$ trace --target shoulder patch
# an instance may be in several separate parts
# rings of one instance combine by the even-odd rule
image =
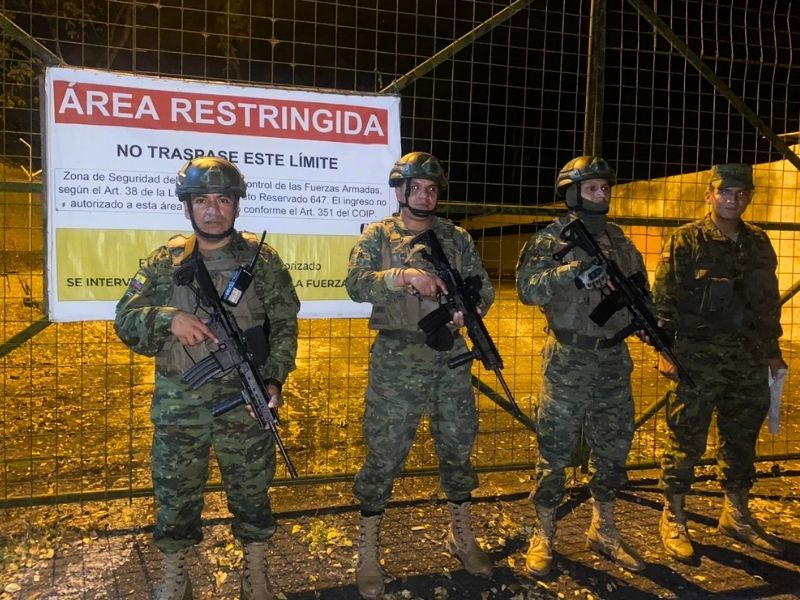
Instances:
[[[148,278],[142,271],[138,271],[133,277],[130,284],[132,288],[140,292],[144,287],[148,280]]]

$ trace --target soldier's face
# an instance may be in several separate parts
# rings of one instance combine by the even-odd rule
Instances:
[[[232,194],[192,194],[190,201],[184,204],[184,213],[187,219],[193,218],[194,222],[201,231],[211,235],[224,233],[230,229],[239,213],[238,203]]]
[[[715,187],[706,191],[705,198],[711,209],[712,214],[718,219],[735,221],[739,220],[749,204],[752,198],[752,190],[732,187],[722,188]]]
[[[606,208],[609,206],[611,197],[611,187],[607,179],[598,178],[586,180],[581,182],[580,193],[584,201]]]
[[[439,190],[438,184],[432,180],[415,178],[406,182],[404,186],[396,188],[399,195],[405,195],[405,186],[409,186],[408,205],[416,209],[425,210],[433,210],[436,206],[438,200]]]

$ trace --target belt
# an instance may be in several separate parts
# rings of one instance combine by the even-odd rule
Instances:
[[[378,331],[379,335],[388,339],[398,340],[415,344],[425,344],[427,335],[421,331],[393,330],[382,330],[384,329]]]
[[[386,330],[382,329],[377,331],[379,335],[388,339],[403,341],[407,343],[418,344],[426,344],[427,335],[421,331],[393,330]],[[460,331],[455,331],[453,334],[454,339],[458,339],[461,335]]]
[[[548,328],[546,328],[547,333],[563,344],[589,350],[593,350],[609,348],[619,344],[622,342],[611,338],[600,338],[581,334],[571,331],[554,331]]]

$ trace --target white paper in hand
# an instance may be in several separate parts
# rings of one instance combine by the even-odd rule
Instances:
[[[768,429],[771,434],[777,435],[780,423],[780,412],[783,386],[788,370],[785,368],[778,369],[775,377],[773,377],[771,372],[768,367],[768,379],[770,390],[770,405],[768,415]]]

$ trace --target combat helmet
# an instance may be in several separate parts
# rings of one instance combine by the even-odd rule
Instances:
[[[176,183],[176,195],[183,201],[191,194],[203,194],[230,193],[238,199],[246,196],[246,183],[243,176],[236,166],[223,158],[215,157],[200,157],[189,161],[179,170]]]
[[[422,152],[410,152],[396,161],[390,172],[389,179],[389,185],[392,187],[399,187],[405,180],[417,178],[418,179],[425,179],[433,181],[439,186],[440,190],[446,189],[448,181],[447,175],[438,159],[434,156],[428,153]]]
[[[606,179],[612,187],[616,182],[616,175],[614,171],[603,158],[596,156],[580,156],[571,160],[562,167],[558,174],[556,184],[556,196],[561,199],[567,198],[567,189],[572,185],[590,179]]]

